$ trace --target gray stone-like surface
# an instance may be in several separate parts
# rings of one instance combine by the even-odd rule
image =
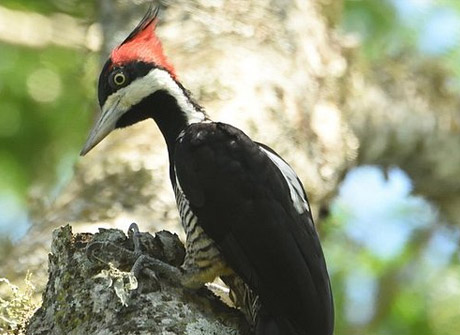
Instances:
[[[209,291],[205,289],[195,292],[190,291],[159,278],[157,283],[152,283],[152,279],[140,276],[138,289],[130,290],[130,276],[129,269],[133,260],[119,252],[123,248],[132,249],[131,242],[122,231],[115,229],[105,229],[96,234],[73,234],[70,226],[65,226],[55,230],[53,234],[52,251],[49,257],[49,279],[43,297],[43,304],[31,319],[27,328],[27,335],[92,334],[96,335],[163,334],[209,334],[243,334],[238,329],[245,324],[239,312],[225,305]],[[183,248],[176,235],[166,232],[160,232],[154,237],[147,233],[142,233],[141,245],[144,252],[159,259],[177,264],[181,262],[183,257]],[[102,243],[106,242],[106,246],[93,251],[93,257],[87,254],[87,245],[96,240]],[[126,288],[127,299],[124,303],[116,293],[115,287]],[[114,264],[112,268],[102,262],[97,261],[94,256],[103,259],[112,260]],[[179,243],[162,243],[166,240],[175,240]],[[167,238],[160,238],[158,234],[164,234]],[[176,254],[168,259],[164,256]]]

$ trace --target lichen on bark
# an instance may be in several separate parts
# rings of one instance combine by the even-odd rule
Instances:
[[[158,282],[152,283],[151,278],[139,276],[139,286],[135,288],[131,286],[132,282],[125,280],[133,275],[128,272],[133,260],[118,251],[124,248],[132,248],[131,242],[122,231],[115,229],[102,229],[97,234],[73,234],[69,225],[54,230],[51,253],[49,257],[49,278],[43,297],[43,304],[31,319],[27,328],[27,335],[90,334],[100,335],[153,334],[209,334],[243,334],[247,328],[241,313],[223,303],[206,288],[193,292],[159,277]],[[177,266],[183,256],[183,247],[176,235],[163,231],[153,236],[148,233],[141,233],[141,247],[145,253]],[[126,281],[116,285],[129,287],[123,302],[113,286],[113,282],[121,279]],[[94,241],[106,245],[89,253],[87,251]],[[115,264],[111,266],[98,260],[111,259]],[[164,243],[174,239],[174,243]]]

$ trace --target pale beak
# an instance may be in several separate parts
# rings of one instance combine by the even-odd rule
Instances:
[[[108,103],[108,100],[103,107],[101,116],[93,127],[83,148],[80,153],[81,156],[83,156],[87,153],[106,137],[115,127],[117,121],[125,111],[118,108],[121,99],[117,99],[112,103]]]

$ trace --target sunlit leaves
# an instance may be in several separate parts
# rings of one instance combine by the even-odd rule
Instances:
[[[460,315],[459,307],[453,301],[459,301],[454,267],[450,264],[459,260],[458,245],[460,234],[456,229],[443,226],[434,209],[427,201],[411,194],[412,190],[411,181],[403,171],[396,169],[391,169],[384,175],[382,170],[376,167],[360,167],[350,172],[341,186],[338,197],[333,203],[330,218],[322,225],[326,228],[327,238],[323,241],[331,276],[334,293],[338,299],[336,305],[338,319],[337,334],[404,334],[415,335],[454,334],[451,324],[458,328],[458,324],[453,320],[455,315]]]
[[[74,152],[74,160],[84,137],[84,130],[88,127],[89,115],[95,107],[95,94],[97,63],[97,56],[86,52],[54,47],[43,49],[35,49],[1,44],[0,71],[0,90],[1,102],[0,125],[0,165],[2,173],[0,177],[0,187],[5,196],[12,197],[17,200],[15,206],[24,205],[26,193],[31,184],[43,183],[49,189],[68,172],[58,170],[61,160],[70,152]],[[11,224],[22,218],[11,218]],[[72,165],[66,164],[68,170]]]
[[[455,0],[384,0],[380,1],[370,0],[345,0],[345,10],[342,23],[342,27],[346,32],[358,34],[363,42],[363,53],[372,60],[380,60],[389,57],[397,57],[402,54],[413,53],[415,57],[433,57],[438,58],[447,64],[449,68],[456,76],[456,80],[460,81],[460,2]]]
[[[32,1],[28,0],[2,0],[1,5],[12,9],[35,12],[43,14],[47,14],[59,12],[86,19],[93,21],[95,17],[95,11],[96,1],[92,0],[36,0]]]

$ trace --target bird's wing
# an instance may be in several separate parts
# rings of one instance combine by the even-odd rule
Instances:
[[[311,211],[307,197],[306,193],[299,178],[295,172],[289,164],[280,156],[272,149],[266,145],[261,143],[254,142],[259,146],[261,150],[265,152],[272,162],[277,166],[279,170],[282,174],[289,188],[291,200],[296,210],[300,215],[307,211],[311,215]]]
[[[222,123],[191,124],[177,143],[174,160],[178,180],[200,224],[208,236],[214,239],[225,260],[259,296],[268,313],[278,316],[297,329],[309,330],[318,335],[329,335],[332,331],[333,308],[328,275],[319,240],[313,224],[301,183],[289,165],[266,147],[261,147],[238,129]]]

